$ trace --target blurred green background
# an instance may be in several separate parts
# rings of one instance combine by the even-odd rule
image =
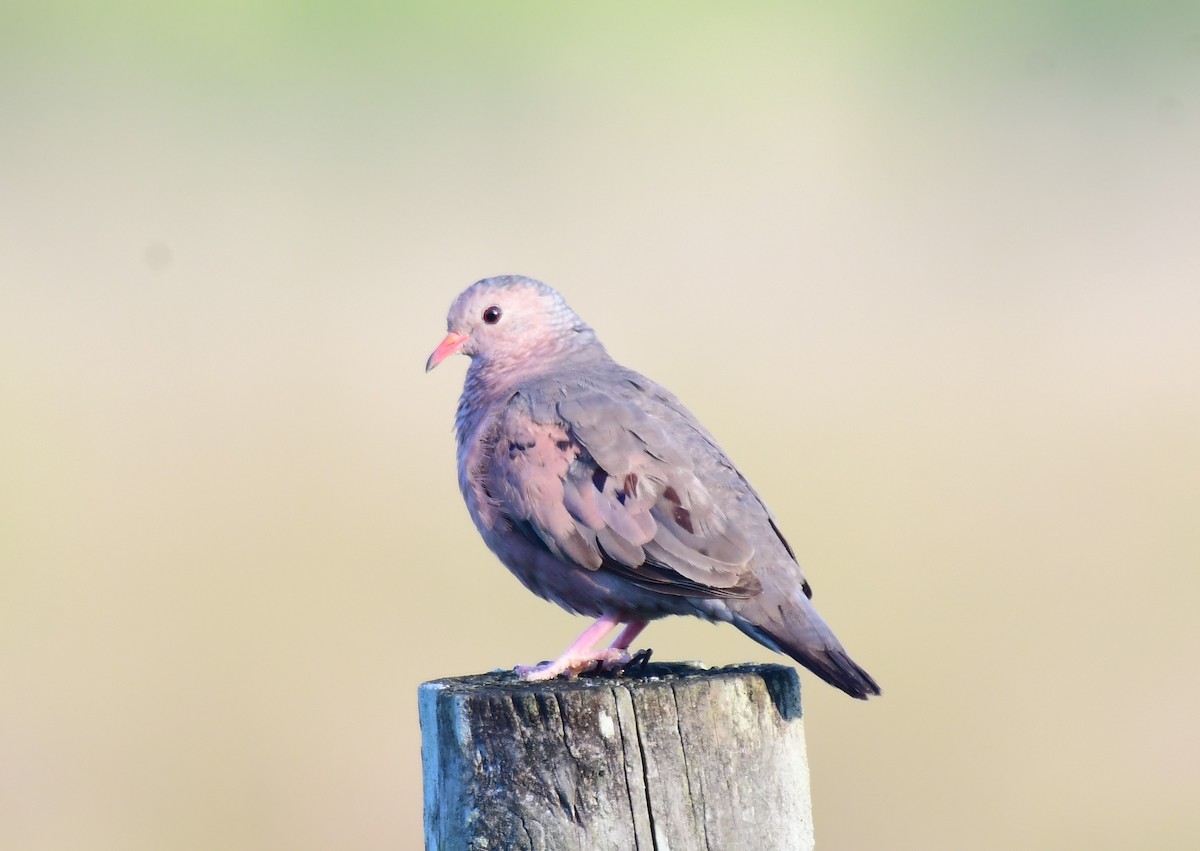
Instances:
[[[421,797],[415,689],[422,680],[551,658],[585,625],[525,592],[479,542],[456,491],[451,426],[464,361],[422,374],[454,294],[478,277],[516,271],[557,285],[619,358],[672,388],[705,420],[778,514],[813,583],[820,608],[886,693],[864,706],[803,675],[818,841],[823,849],[1196,848],[1200,842],[1200,130],[1200,10],[1194,4],[678,3],[106,2],[6,0],[0,11],[0,846],[6,850],[419,848]],[[732,629],[676,619],[645,633],[658,658],[726,662],[775,658]]]

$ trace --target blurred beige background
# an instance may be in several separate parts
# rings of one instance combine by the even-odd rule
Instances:
[[[1194,848],[1200,845],[1200,523],[1200,14],[1184,5],[1032,4],[987,13],[945,3],[886,4],[428,4],[228,2],[176,6],[9,0],[0,11],[0,842],[4,850],[419,848],[421,799],[415,689],[422,680],[545,659],[559,652],[584,624],[523,591],[477,540],[455,487],[451,425],[464,361],[421,373],[454,294],[480,276],[519,271],[558,286],[618,357],[672,388],[707,422],[779,515],[812,580],[820,607],[886,694],[864,706],[803,675],[818,841],[825,849]],[[726,662],[774,658],[734,630],[679,620],[655,624],[644,637],[658,657]]]

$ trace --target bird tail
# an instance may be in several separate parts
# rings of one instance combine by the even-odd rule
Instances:
[[[811,606],[806,606],[808,616],[790,629],[785,624],[773,623],[774,632],[735,614],[733,622],[739,629],[761,644],[790,657],[826,682],[853,697],[862,700],[881,694],[881,689],[874,679],[852,659],[829,628]]]
[[[838,646],[816,654],[799,654],[788,652],[790,656],[827,682],[855,698],[865,700],[871,696],[881,695],[881,689],[871,675],[855,662],[842,647]]]

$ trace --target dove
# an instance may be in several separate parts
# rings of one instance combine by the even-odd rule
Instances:
[[[812,590],[776,520],[759,495],[702,424],[670,391],[612,359],[594,332],[552,287],[528,277],[512,275],[481,279],[459,294],[448,312],[446,336],[426,361],[426,373],[455,353],[471,358],[455,418],[458,481],[468,512],[487,546],[528,590],[570,611],[597,619],[557,660],[515,669],[524,680],[543,680],[596,668],[619,669],[630,662],[629,648],[649,622],[669,615],[690,615],[730,624],[770,650],[787,655],[826,682],[861,700],[881,692],[873,677],[853,661],[811,602]],[[622,628],[608,647],[603,641],[617,626]]]

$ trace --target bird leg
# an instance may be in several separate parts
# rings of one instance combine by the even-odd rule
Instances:
[[[632,643],[648,624],[648,621],[635,621],[626,624],[624,628],[618,635],[610,647],[614,649],[623,650],[627,650]]]
[[[628,664],[632,660],[627,650],[629,645],[645,626],[646,622],[632,622],[627,624],[608,648],[596,648],[597,643],[621,621],[613,616],[607,615],[600,618],[581,634],[558,659],[535,666],[517,666],[516,672],[521,679],[528,681],[538,681],[551,679],[565,673],[571,677],[596,665],[602,670],[612,670]]]

